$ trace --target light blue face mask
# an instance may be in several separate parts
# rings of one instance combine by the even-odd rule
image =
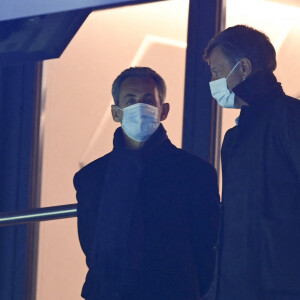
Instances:
[[[227,86],[227,80],[232,73],[238,65],[241,62],[239,61],[233,68],[230,72],[228,76],[225,78],[220,78],[220,79],[209,82],[211,92],[212,96],[218,103],[221,107],[226,108],[240,108],[235,105],[235,96],[234,92],[230,91]]]
[[[131,105],[122,109],[123,113],[123,116],[121,124],[122,128],[128,137],[136,141],[140,142],[144,142],[150,138],[152,134],[156,131],[160,124],[160,121],[158,117],[158,108],[151,105],[146,104],[142,103],[136,103],[138,104]]]

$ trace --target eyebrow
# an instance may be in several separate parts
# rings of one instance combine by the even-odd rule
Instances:
[[[153,97],[155,96],[151,93],[148,93],[143,96],[149,96]]]
[[[134,94],[127,94],[126,93],[125,98],[136,97],[136,95]]]
[[[134,97],[136,97],[136,94],[129,94],[131,93],[127,94],[123,97],[125,98]],[[152,93],[148,93],[143,96],[145,97],[150,97],[148,96],[153,97],[155,96],[152,94]]]

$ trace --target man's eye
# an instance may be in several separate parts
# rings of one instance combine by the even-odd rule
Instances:
[[[128,99],[127,104],[127,105],[131,105],[135,104],[135,100],[133,99]]]
[[[146,104],[150,104],[151,105],[155,104],[154,100],[152,99],[145,99],[144,102]]]

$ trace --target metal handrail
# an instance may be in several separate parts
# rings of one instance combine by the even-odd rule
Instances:
[[[0,226],[9,226],[14,225],[25,224],[31,222],[35,222],[51,220],[58,219],[76,217],[77,215],[77,204],[68,204],[70,205],[65,205],[49,207],[39,208],[26,211],[4,212],[0,213]]]

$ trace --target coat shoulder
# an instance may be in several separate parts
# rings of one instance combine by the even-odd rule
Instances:
[[[298,99],[285,95],[284,96],[277,99],[277,100],[271,108],[270,121],[274,129],[274,132],[278,132],[281,137],[283,133],[286,137],[297,128],[299,128],[300,124],[300,102]]]
[[[73,180],[74,186],[76,190],[83,184],[91,184],[101,176],[104,176],[105,171],[107,167],[108,161],[111,155],[111,152],[93,161],[82,168],[77,172],[75,174]]]
[[[185,174],[190,174],[188,173],[195,174],[201,174],[205,175],[212,174],[216,174],[216,171],[214,167],[209,163],[204,160],[198,156],[187,151],[182,149],[180,149],[172,145],[173,147],[173,156],[172,160],[177,163],[175,163],[175,167],[179,169],[180,168],[184,171],[185,169]]]
[[[300,109],[300,100],[297,99],[286,95],[283,96],[278,98],[271,109],[273,110],[274,114],[279,115],[277,116],[288,114],[292,114],[290,115],[297,114],[299,117]]]

